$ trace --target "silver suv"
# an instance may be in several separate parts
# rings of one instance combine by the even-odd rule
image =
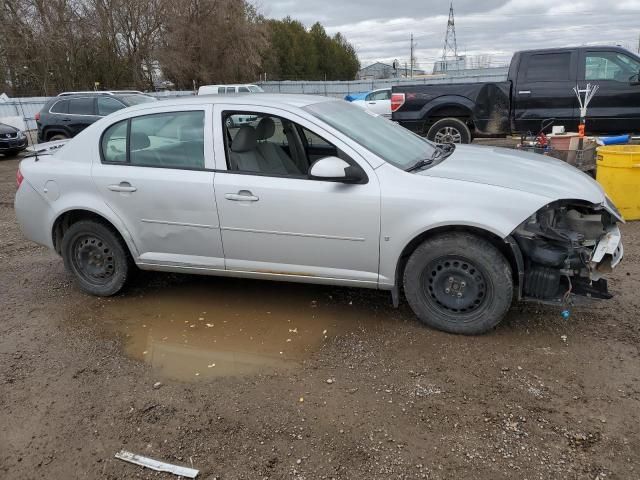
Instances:
[[[567,164],[548,157],[496,148],[436,145],[373,113],[342,101],[321,97],[266,94],[240,97],[200,97],[145,104],[118,111],[97,122],[59,149],[23,160],[19,169],[15,209],[25,236],[58,252],[81,289],[95,295],[115,295],[125,286],[133,268],[364,287],[390,291],[397,306],[402,294],[421,321],[448,332],[475,334],[493,328],[503,317],[514,300],[534,300],[560,305],[577,297],[610,298],[603,275],[620,262],[623,252],[618,225],[622,218],[595,181]],[[238,117],[254,119],[249,122],[237,122]]]

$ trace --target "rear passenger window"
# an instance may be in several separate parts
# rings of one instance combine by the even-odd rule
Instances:
[[[224,94],[225,92],[225,87],[218,87],[218,94]]]
[[[570,70],[571,52],[564,52],[562,53],[557,53],[535,54],[530,56],[527,67],[526,78],[527,81],[557,81],[570,80]]]
[[[194,111],[192,112],[181,112],[147,115],[131,119],[129,154],[131,165],[173,168],[204,168],[204,111]]]
[[[98,115],[105,116],[118,110],[124,108],[124,105],[119,101],[113,98],[109,97],[100,97],[97,99]]]
[[[69,114],[84,115],[94,115],[94,98],[75,98],[69,100]]]
[[[51,108],[50,111],[53,113],[68,113],[68,100],[57,101]]]
[[[111,163],[122,163],[126,162],[127,141],[127,129],[128,121],[125,120],[110,126],[105,132],[102,137],[101,147],[103,156],[103,161]]]

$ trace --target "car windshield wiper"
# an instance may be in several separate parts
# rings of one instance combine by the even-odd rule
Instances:
[[[420,169],[432,164],[435,158],[436,157],[431,157],[433,158],[426,159],[422,159],[415,162],[404,170],[407,172],[412,172]]]
[[[404,170],[407,172],[412,172],[423,168],[432,164],[436,160],[443,159],[447,157],[452,154],[455,149],[455,144],[435,144],[435,148],[433,153],[431,157],[427,159],[422,159],[415,162]]]

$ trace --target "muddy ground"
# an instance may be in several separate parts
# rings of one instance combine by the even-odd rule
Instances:
[[[590,307],[575,308],[567,321],[556,308],[517,304],[494,332],[480,337],[459,337],[430,330],[417,323],[406,304],[392,310],[388,293],[341,288],[158,274],[140,274],[125,294],[106,300],[80,294],[56,255],[23,239],[16,224],[13,207],[17,159],[1,159],[0,168],[0,479],[84,479],[175,478],[116,460],[113,455],[122,448],[165,461],[199,468],[203,479],[389,479],[412,478],[445,479],[640,479],[640,330],[638,324],[640,277],[640,223],[624,225],[626,257],[609,282],[616,299]]]

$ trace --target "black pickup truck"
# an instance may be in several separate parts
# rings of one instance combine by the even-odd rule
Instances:
[[[474,136],[500,136],[531,132],[537,135],[544,120],[554,119],[554,125],[564,125],[567,131],[577,131],[580,113],[574,87],[584,88],[587,83],[596,84],[600,87],[588,107],[586,129],[588,134],[607,134],[640,132],[640,57],[622,48],[599,46],[522,51],[515,53],[510,65],[507,80],[502,82],[433,84],[398,86],[392,88],[392,120],[438,143],[470,143]]]

